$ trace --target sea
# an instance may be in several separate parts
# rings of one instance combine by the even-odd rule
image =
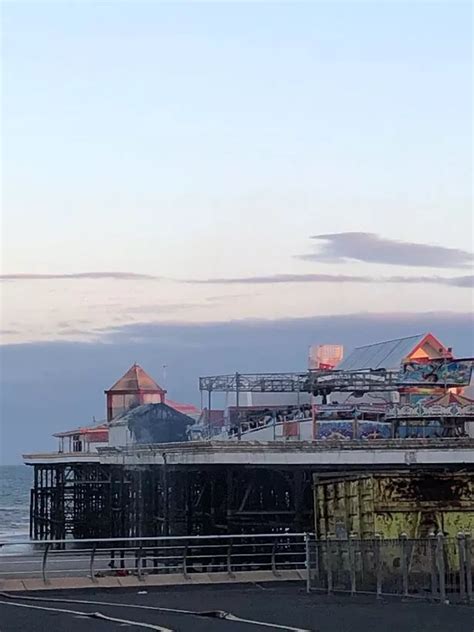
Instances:
[[[29,539],[29,509],[30,491],[32,484],[33,472],[33,468],[23,465],[0,465],[0,542],[13,541],[23,541]]]

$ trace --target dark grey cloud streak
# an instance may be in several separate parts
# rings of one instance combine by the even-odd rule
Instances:
[[[255,284],[259,285],[270,284],[301,283],[334,283],[338,284],[353,283],[376,284],[433,284],[456,287],[467,288],[474,287],[474,275],[451,277],[429,276],[402,276],[376,277],[357,275],[343,275],[315,274],[310,273],[306,274],[279,274],[263,276],[241,277],[211,278],[199,280],[187,279],[184,283],[197,284],[224,285],[243,284]]]
[[[382,282],[391,283],[414,284],[438,284],[448,286],[464,288],[474,288],[474,275],[465,275],[467,276],[447,277],[439,277],[435,276],[431,277],[425,277],[421,276],[417,277],[399,277],[395,276],[379,280]]]
[[[53,280],[82,280],[86,279],[99,280],[103,279],[112,280],[161,280],[161,277],[151,275],[128,272],[85,272],[65,274],[37,274],[33,273],[15,274],[6,274],[0,275],[0,280],[7,281],[30,281]]]
[[[448,268],[472,268],[474,261],[474,254],[464,250],[448,247],[395,240],[382,237],[374,233],[366,232],[344,232],[339,233],[315,235],[310,238],[319,241],[317,252],[299,255],[298,258],[308,261],[330,263],[343,263],[349,261],[357,261],[369,263],[377,263],[404,266]]]

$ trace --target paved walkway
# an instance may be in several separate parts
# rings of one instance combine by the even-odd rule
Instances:
[[[262,632],[266,630],[293,630],[317,632],[473,632],[474,609],[467,606],[436,605],[423,602],[394,600],[390,601],[378,601],[370,597],[342,597],[307,594],[302,586],[295,583],[270,583],[272,584],[195,586],[148,588],[145,593],[136,589],[123,589],[87,591],[50,591],[46,593],[20,593],[25,599],[0,597],[0,632],[14,632],[26,630],[32,632],[105,632],[121,629],[154,630],[182,632],[211,632],[228,630],[232,632]],[[206,616],[199,616],[195,613],[216,610],[230,612],[238,619],[233,621]],[[108,618],[102,619],[88,618],[96,611]],[[182,612],[163,611],[159,608],[177,609]],[[40,597],[39,601],[29,600],[30,597]]]

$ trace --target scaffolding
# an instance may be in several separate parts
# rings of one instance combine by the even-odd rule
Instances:
[[[178,535],[198,535],[308,531],[312,528],[312,470],[308,467],[242,467],[238,464],[231,466],[175,466],[171,465],[124,467],[93,463],[35,464],[35,479],[32,491],[30,536],[35,540],[60,540],[68,538],[140,537]]]

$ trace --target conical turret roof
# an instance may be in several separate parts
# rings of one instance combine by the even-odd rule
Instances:
[[[138,392],[166,393],[166,391],[161,387],[146,373],[142,367],[135,363],[111,388],[106,391],[106,393],[115,392],[125,392],[129,393]]]

